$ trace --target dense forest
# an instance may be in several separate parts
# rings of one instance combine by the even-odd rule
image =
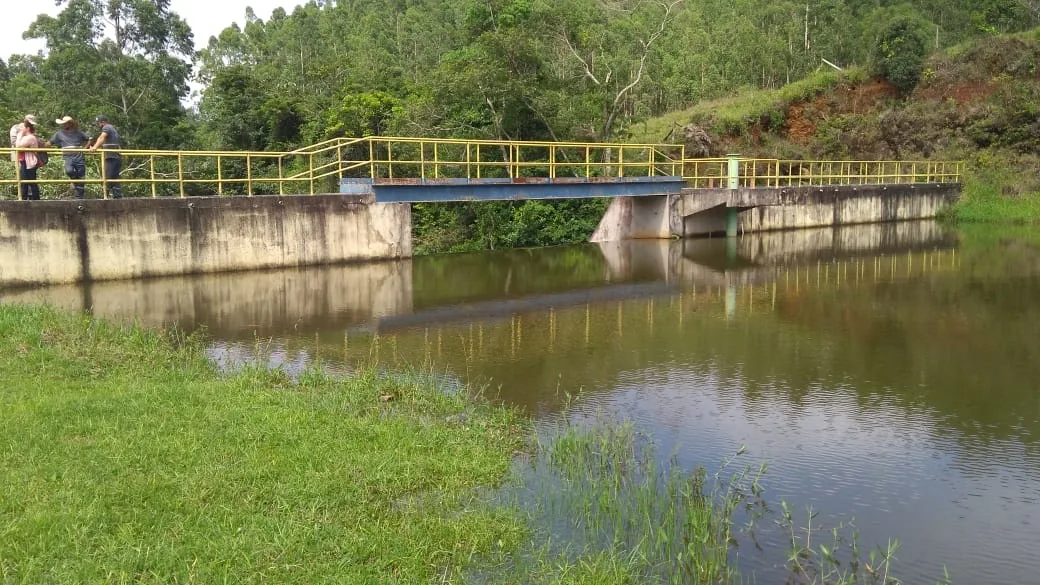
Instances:
[[[59,16],[40,16],[23,35],[46,41],[46,50],[36,55],[13,55],[0,65],[0,114],[13,122],[29,111],[47,120],[68,113],[85,119],[103,111],[115,122],[129,148],[285,150],[337,136],[394,135],[563,140],[627,140],[638,122],[746,88],[774,89],[826,68],[858,65],[907,92],[917,84],[926,54],[976,38],[1027,29],[1040,23],[1040,0],[698,0],[313,0],[289,12],[277,8],[266,22],[247,9],[243,26],[232,24],[197,53],[190,26],[169,9],[170,0],[58,0]],[[581,239],[591,228],[603,202],[573,201],[417,206],[415,223],[421,250],[447,250],[544,244]],[[199,95],[189,95],[192,81],[203,87]]]

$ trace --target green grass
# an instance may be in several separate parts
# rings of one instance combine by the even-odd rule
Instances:
[[[295,379],[255,367],[226,377],[213,369],[196,341],[39,308],[0,306],[0,576],[2,583],[409,583],[457,581],[472,561],[502,546],[514,546],[523,533],[516,517],[477,502],[477,489],[497,484],[510,469],[512,452],[525,435],[524,426],[508,411],[478,405],[467,396],[442,391],[408,378],[363,374],[338,380],[314,371]]]
[[[1020,157],[1012,160],[995,153],[979,153],[969,164],[961,199],[941,216],[944,220],[967,224],[978,223],[1033,224],[1040,223],[1040,186],[1036,173],[1037,162]]]
[[[633,125],[628,140],[632,142],[659,143],[674,128],[693,122],[704,127],[713,134],[741,134],[750,127],[764,120],[768,122],[766,129],[775,129],[783,126],[786,108],[792,104],[813,98],[843,83],[861,83],[867,80],[866,72],[858,67],[841,72],[821,70],[803,79],[776,89],[769,90],[747,88],[734,95],[700,103],[690,108],[671,112]],[[669,141],[680,142],[682,138],[673,134]]]

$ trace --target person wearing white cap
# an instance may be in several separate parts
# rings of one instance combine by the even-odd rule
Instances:
[[[40,200],[39,184],[35,182],[38,178],[38,168],[40,164],[40,158],[36,151],[24,150],[17,153],[19,165],[20,195],[22,200]],[[23,128],[15,144],[17,149],[37,149],[43,147],[43,142],[37,137],[35,118],[27,115],[23,122]]]
[[[89,144],[90,138],[80,130],[75,120],[67,115],[54,121],[61,127],[53,136],[47,144],[49,146],[57,146],[63,150],[64,170],[66,174],[73,182],[73,187],[76,199],[84,199],[84,185],[82,181],[86,173],[86,163],[84,153],[67,151],[70,149],[83,149]]]
[[[32,125],[36,126],[36,117],[32,114],[27,114],[23,119],[11,127],[9,132],[10,144],[12,148],[17,148],[17,142],[25,127],[25,122],[29,121]],[[16,176],[20,172],[19,153],[12,150],[11,155],[11,160],[14,164]]]

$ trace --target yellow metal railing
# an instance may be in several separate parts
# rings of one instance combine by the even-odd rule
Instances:
[[[819,186],[897,183],[960,183],[964,163],[937,161],[808,161],[742,158],[688,159],[682,145],[437,139],[394,137],[337,138],[288,152],[122,150],[122,172],[118,181],[125,197],[182,197],[200,195],[316,194],[338,192],[340,179],[354,178],[378,181],[441,180],[525,180],[590,181],[660,176],[680,176],[694,188]],[[87,177],[80,181],[88,187],[88,197],[105,197],[110,181],[105,180],[103,152],[47,149],[53,160],[39,171],[38,183],[46,199],[70,196],[71,182],[63,173],[62,153],[83,152],[87,160]],[[23,183],[11,161],[0,165],[0,196],[14,197]],[[0,158],[10,159],[13,149],[0,148]]]
[[[963,176],[963,162],[955,161],[832,161],[753,159],[737,158],[736,186],[746,188],[765,187],[814,186],[837,186],[883,184],[933,183],[960,183]],[[692,188],[724,188],[728,186],[731,178],[729,173],[730,159],[724,158],[708,159],[688,159],[684,161],[684,179]]]

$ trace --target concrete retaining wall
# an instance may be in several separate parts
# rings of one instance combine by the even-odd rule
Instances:
[[[798,228],[848,225],[933,218],[942,210],[952,205],[960,194],[960,184],[914,184],[910,185],[869,185],[838,187],[802,187],[771,189],[766,192],[757,189],[738,194],[743,200],[735,202],[738,207],[753,207],[740,214],[740,228],[746,232],[752,232]],[[776,204],[764,205],[758,202],[770,197],[776,199]]]
[[[739,209],[739,230],[744,233],[801,228],[839,226],[932,218],[958,200],[961,186],[957,184],[906,184],[902,185],[869,185],[826,187],[743,188],[737,189],[684,189],[680,195],[672,195],[614,198],[590,241],[599,242],[646,238],[691,237],[726,232],[728,209]]]
[[[140,199],[68,201],[0,201],[0,286],[48,284],[329,264],[412,256],[410,205],[406,204],[374,204],[369,197],[342,195],[164,199]]]

